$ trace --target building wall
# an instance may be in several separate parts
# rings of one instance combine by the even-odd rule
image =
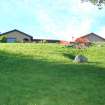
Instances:
[[[105,40],[99,37],[94,35],[95,34],[91,34],[85,37],[85,38],[89,40],[91,42],[105,42]]]
[[[16,41],[19,42],[23,42],[23,41],[25,38],[29,40],[30,43],[31,41],[31,37],[25,35],[19,32],[15,31],[10,33],[4,34],[8,37],[6,38],[16,38]]]

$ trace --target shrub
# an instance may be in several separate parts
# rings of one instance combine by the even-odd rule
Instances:
[[[0,42],[2,43],[6,43],[7,41],[7,36],[5,35],[1,36],[0,37]]]
[[[75,40],[76,46],[76,48],[80,48],[78,49],[89,47],[91,43],[90,42],[87,38],[78,38]]]
[[[70,45],[70,42],[69,41],[65,41],[61,40],[60,43],[62,45],[66,46]]]

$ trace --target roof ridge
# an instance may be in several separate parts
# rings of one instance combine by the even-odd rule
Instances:
[[[3,35],[16,31],[21,33],[32,38],[34,37],[30,35],[21,31],[17,29],[13,29],[13,30],[5,32],[1,34],[0,35]]]

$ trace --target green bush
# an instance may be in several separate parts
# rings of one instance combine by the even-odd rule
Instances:
[[[7,36],[5,35],[1,36],[0,37],[0,42],[2,43],[6,43],[7,41]]]

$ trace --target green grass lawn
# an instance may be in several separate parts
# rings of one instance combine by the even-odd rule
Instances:
[[[105,47],[92,47],[85,50],[78,50],[61,46],[62,45],[52,44],[0,44],[0,105],[105,105]],[[75,55],[79,54],[81,53],[87,57],[88,57],[89,61],[88,63],[82,64],[78,64],[73,62],[73,59]]]

